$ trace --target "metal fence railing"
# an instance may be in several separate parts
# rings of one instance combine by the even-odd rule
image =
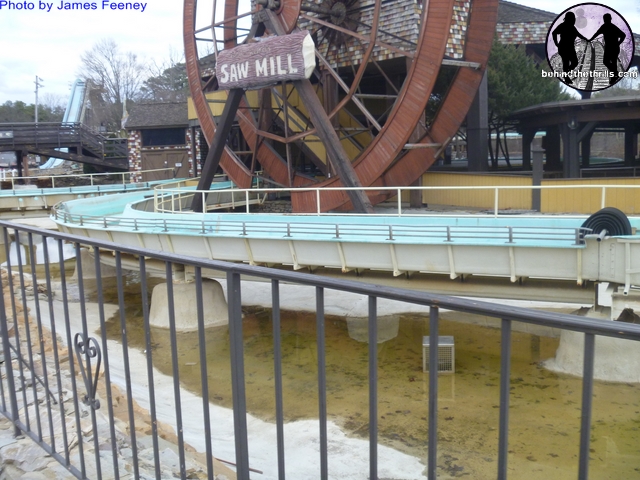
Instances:
[[[508,478],[510,377],[512,323],[519,322],[585,333],[578,465],[579,479],[588,479],[593,385],[595,337],[602,336],[640,341],[640,326],[528,309],[300,273],[168,254],[8,223],[0,221],[0,234],[6,259],[1,282],[6,295],[0,295],[0,330],[5,360],[1,367],[0,412],[13,423],[16,435],[22,433],[33,440],[77,478],[118,478],[133,473],[135,478],[163,478],[163,444],[160,438],[163,421],[175,436],[177,475],[186,480],[192,452],[185,446],[197,437],[201,442],[205,477],[214,480],[214,457],[219,456],[211,438],[219,426],[210,416],[210,377],[206,358],[228,352],[231,378],[233,435],[226,442],[235,445],[235,472],[238,479],[263,478],[250,468],[251,444],[248,434],[247,386],[242,304],[243,278],[264,279],[272,297],[270,321],[273,340],[268,357],[273,359],[273,397],[263,401],[272,404],[276,433],[271,455],[277,461],[277,473],[272,478],[300,478],[291,470],[297,463],[287,454],[285,422],[286,405],[283,396],[281,309],[282,283],[311,286],[315,291],[316,370],[307,373],[317,389],[317,458],[305,458],[304,463],[318,465],[314,478],[333,478],[329,460],[333,453],[328,447],[332,431],[328,429],[325,318],[325,292],[334,290],[358,294],[368,298],[367,419],[368,462],[361,478],[378,478],[381,465],[378,420],[385,413],[379,410],[377,323],[380,298],[429,307],[429,344],[437,345],[441,309],[499,318],[501,329],[497,479]],[[147,274],[151,264],[171,278],[185,266],[193,269],[198,343],[189,347],[199,353],[199,401],[186,403],[188,393],[182,388],[173,283],[168,281],[166,303],[157,307],[168,313],[170,347],[158,351],[151,337]],[[211,346],[205,339],[203,279],[213,270],[226,276],[229,329],[224,345]],[[438,453],[438,374],[428,376],[428,431],[422,440],[428,449],[427,478],[437,479]],[[124,318],[131,287],[124,277],[124,269],[138,269],[142,350],[136,353],[128,346],[133,335]],[[171,395],[156,393],[158,374],[153,362],[163,358],[171,374]],[[140,406],[148,408],[150,442],[142,456],[143,441],[137,442]],[[106,301],[105,270],[101,255],[115,267],[116,299]],[[124,414],[125,433],[118,433],[115,418],[117,406]],[[160,404],[173,408],[171,421],[158,419]],[[203,419],[197,430],[187,426],[184,420],[197,415]],[[133,373],[134,354],[144,359],[136,365],[146,373],[142,376]],[[438,365],[438,348],[429,350],[429,365]],[[120,461],[126,449],[131,460],[130,472]],[[107,335],[108,322],[115,322],[116,327]],[[77,269],[74,278],[70,277],[69,266]],[[88,267],[95,269],[95,276],[88,276]],[[106,307],[115,302],[115,311]],[[16,238],[24,248],[16,248]]]

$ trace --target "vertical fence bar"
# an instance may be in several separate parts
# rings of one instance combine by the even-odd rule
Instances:
[[[494,216],[496,217],[498,216],[499,206],[499,188],[497,187],[495,187],[494,192]]]
[[[373,296],[369,296],[368,301],[368,331],[369,375],[369,448],[370,452],[369,463],[369,479],[378,479],[378,451],[377,447],[378,439],[378,377],[377,351],[378,333],[377,304],[377,298]]]
[[[79,300],[81,313],[82,327],[82,341],[84,345],[85,369],[89,378],[91,378],[92,367],[91,360],[88,323],[83,274],[82,272],[81,251],[80,244],[76,243],[77,276]],[[96,474],[98,479],[102,478],[98,435],[96,411],[93,405],[89,405],[94,443],[94,450]],[[82,443],[82,431],[78,431],[78,442]],[[86,399],[93,393],[88,390]],[[89,384],[84,386],[88,389],[91,388]],[[78,345],[73,345],[77,349]]]
[[[429,401],[428,424],[428,478],[432,479],[436,479],[437,459],[437,411],[438,389],[438,372],[439,364],[438,360],[439,312],[439,308],[434,306],[430,306],[429,349]]]
[[[246,213],[250,213],[250,205],[249,190],[245,190],[245,195],[246,209]]]
[[[36,270],[36,258],[32,235],[29,233],[29,244],[32,282],[34,293],[34,301],[35,315],[38,337],[38,341],[40,352],[40,358],[42,369],[43,384],[45,391],[44,393],[47,413],[47,417],[49,424],[49,436],[50,444],[54,453],[55,451],[55,440],[53,424],[52,407],[50,399],[50,393],[48,377],[47,366],[45,351],[45,343],[42,322],[42,317],[40,309],[40,300],[38,292],[38,284]],[[42,236],[42,243],[46,245],[46,238]]]
[[[38,333],[36,341],[40,347],[41,357],[41,364],[44,372],[46,372],[46,363],[44,353],[44,344],[42,334],[40,308],[38,294],[38,289],[35,265],[36,261],[35,254],[35,250],[32,233],[27,234],[28,241],[27,245],[29,250],[28,255],[31,273],[31,282],[34,298],[35,320]],[[39,406],[40,402],[37,392],[37,374],[35,371],[35,362],[33,359],[33,350],[34,346],[31,341],[30,335],[31,323],[28,319],[26,300],[24,296],[25,318],[25,328],[27,335],[32,381],[32,388],[34,396],[33,402],[37,418],[38,434],[38,440],[43,443],[43,436]],[[48,386],[46,386],[44,395],[48,401]],[[52,421],[49,407],[48,412],[50,425],[52,425]]]
[[[65,323],[66,329],[69,362],[73,389],[73,396],[77,438],[78,442],[80,465],[80,469],[82,478],[86,478],[86,467],[84,455],[84,443],[82,437],[82,431],[80,419],[80,408],[78,400],[78,389],[76,380],[75,365],[75,359],[73,343],[73,338],[71,332],[70,317],[68,305],[69,304],[64,269],[61,272],[61,282],[63,294]],[[80,245],[77,243],[74,244],[76,259],[76,272],[80,298],[83,299],[84,292],[81,287],[83,283],[82,265]],[[63,258],[62,240],[59,240],[58,247],[60,258]],[[83,300],[80,307],[84,313],[84,301]]]
[[[511,339],[512,321],[507,319],[502,319],[501,324],[501,362],[499,403],[500,407],[499,416],[499,433],[498,456],[498,480],[507,480],[508,443],[510,387],[511,349]]]
[[[402,199],[401,195],[402,193],[401,188],[398,188],[397,191],[397,200],[398,212],[398,216],[401,216],[402,208]]]
[[[58,347],[57,331],[55,321],[55,315],[53,305],[53,295],[51,281],[50,262],[48,238],[43,238],[43,255],[45,272],[46,286],[48,294],[49,320],[50,318],[49,326],[51,334],[54,363],[58,367],[60,362]],[[62,435],[63,451],[65,455],[65,459],[68,463],[68,446],[67,427],[65,417],[60,369],[57,368],[55,374],[58,392],[58,399],[57,399],[61,421],[61,431]],[[64,260],[62,257],[59,262],[62,262],[62,269],[64,266]],[[56,446],[52,440],[52,447],[55,452]]]
[[[146,264],[144,256],[139,256],[140,283],[145,339],[145,347],[147,366],[147,377],[149,398],[153,448],[154,456],[154,464],[156,480],[161,480],[157,418],[155,396],[154,378],[153,369],[153,360],[150,323],[148,292],[146,274]]]
[[[243,337],[241,302],[241,291],[240,274],[229,271],[227,275],[227,288],[229,323],[229,332],[231,363],[231,372],[233,403],[234,430],[236,453],[236,470],[238,480],[249,480],[250,476],[248,457],[248,440],[246,411],[246,396],[244,380]]]
[[[173,290],[173,265],[169,260],[165,264],[165,273],[167,293],[167,307],[169,322],[170,339],[172,367],[172,378],[174,390],[174,399],[176,419],[176,429],[178,440],[178,453],[180,465],[180,475],[182,480],[186,480],[186,463],[184,447],[184,437],[183,432],[179,369],[178,362],[178,354],[175,315],[174,295]]]
[[[316,189],[316,196],[317,210],[317,214],[320,215],[321,213],[320,199],[321,199],[320,193],[320,189]]]
[[[326,388],[326,368],[325,345],[325,324],[324,301],[324,289],[321,287],[316,287],[316,319],[318,386],[319,431],[320,439],[320,478],[324,480],[328,479],[328,452],[327,429],[327,411]]]
[[[207,363],[206,342],[204,320],[203,293],[202,289],[203,285],[201,267],[196,267],[194,272],[195,276],[196,296],[197,318],[199,342],[199,353],[201,384],[201,392],[203,404],[203,413],[205,440],[207,475],[209,480],[214,480],[213,458],[211,436],[211,426],[209,404],[209,393]]]
[[[272,312],[273,334],[274,366],[275,399],[277,444],[278,470],[278,480],[285,480],[285,464],[284,433],[283,394],[282,369],[281,327],[280,297],[279,294],[279,281],[274,279],[271,281],[272,291]]]
[[[6,313],[4,298],[4,293],[0,296],[0,326],[1,330],[3,351],[5,356],[4,364],[7,381],[7,387],[11,411],[9,416],[14,426],[14,436],[20,435],[20,431],[16,424],[18,418],[18,413],[17,394],[15,386],[12,361],[12,349],[9,340],[9,322]],[[11,286],[10,253],[10,245],[8,232],[6,227],[2,227],[8,271],[7,282],[10,287],[10,295],[13,303],[14,298]],[[0,285],[2,288],[2,292],[4,292],[4,285]],[[11,310],[15,313],[15,307]],[[3,396],[3,407],[4,405],[4,394]]]
[[[102,340],[102,353],[104,365],[104,374],[108,414],[110,419],[114,419],[113,402],[113,398],[112,394],[107,341],[106,322],[104,310],[104,300],[101,271],[100,255],[100,251],[98,247],[94,247],[94,266],[96,273],[96,286],[98,299],[100,328]],[[115,480],[119,479],[119,471],[118,458],[119,456],[114,421],[109,422],[113,468]],[[116,259],[116,267],[118,274],[122,274],[118,264],[118,259]],[[94,442],[97,441],[98,432],[94,430]],[[124,311],[123,305],[120,311]],[[136,461],[134,453],[134,462]],[[115,255],[119,255],[118,251]]]
[[[131,443],[133,466],[133,471],[135,478],[139,478],[139,470],[135,422],[135,416],[133,402],[132,384],[129,357],[128,336],[125,312],[124,287],[122,268],[122,263],[121,252],[115,251],[115,259],[117,290],[120,327],[120,337],[122,348],[124,372],[125,376],[127,405],[129,418],[129,426]],[[96,250],[95,258],[99,258],[99,254]],[[107,365],[105,362],[105,377],[107,372]],[[105,348],[104,356],[106,361],[107,357]],[[99,260],[96,265],[98,269]]]
[[[17,245],[20,250],[18,257],[18,268],[20,283],[21,297],[23,312],[23,322],[26,340],[26,349],[28,357],[28,362],[27,367],[31,374],[31,384],[33,396],[34,409],[38,439],[42,441],[41,421],[39,414],[39,406],[33,356],[29,317],[28,313],[29,311],[27,304],[26,295],[22,250],[21,249],[18,230],[15,230],[15,237]],[[23,383],[24,403],[24,409],[27,420],[27,427],[30,432],[31,430],[28,420],[29,404],[27,400],[26,393],[28,386],[25,381],[24,371],[21,373]],[[32,244],[31,234],[28,234],[28,246]],[[37,286],[33,285],[35,294],[37,291]],[[24,361],[20,359],[21,364]]]
[[[579,470],[578,476],[579,480],[588,480],[590,446],[591,424],[593,389],[594,363],[595,351],[595,337],[593,334],[585,333],[584,344],[583,375],[582,399],[581,418],[580,443]]]

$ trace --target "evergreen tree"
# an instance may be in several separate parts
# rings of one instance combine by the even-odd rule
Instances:
[[[570,95],[564,91],[560,82],[554,78],[546,78],[541,75],[542,67],[537,65],[533,59],[526,54],[524,47],[508,44],[501,44],[495,37],[487,66],[488,84],[489,128],[489,148],[491,156],[492,167],[496,168],[498,154],[502,151],[509,165],[509,155],[506,146],[506,133],[514,128],[508,117],[517,110],[541,103],[572,99]],[[495,152],[491,140],[491,133],[496,133],[495,146]]]

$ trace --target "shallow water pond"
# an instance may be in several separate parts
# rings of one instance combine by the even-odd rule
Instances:
[[[514,332],[512,338],[512,359],[509,444],[509,479],[577,478],[581,395],[581,379],[544,370],[540,362],[554,355],[559,339]],[[455,337],[455,373],[439,377],[438,458],[439,478],[469,477],[475,479],[495,478],[497,470],[499,396],[500,330],[459,321],[460,314],[448,312],[442,315],[440,334]],[[379,436],[381,442],[421,458],[427,464],[428,374],[422,372],[422,336],[428,334],[428,318],[415,315],[401,315],[380,320],[397,324],[397,335],[378,345],[379,379]],[[595,382],[590,472],[590,479],[640,478],[640,385]],[[340,317],[326,316],[327,407],[329,416],[352,435],[366,437],[368,433],[368,345],[351,337],[346,320]],[[317,417],[317,360],[315,314],[283,311],[281,324],[285,421]],[[244,309],[244,339],[247,406],[250,413],[268,421],[275,419],[272,321],[269,309]],[[210,401],[231,408],[231,387],[229,369],[228,327],[215,327],[205,331]],[[178,334],[180,380],[184,387],[198,393],[201,386],[198,333]],[[144,349],[140,298],[133,287],[127,295],[126,314],[130,347]],[[170,348],[169,331],[152,329],[154,365],[164,373],[171,376],[170,355],[162,354]],[[109,330],[115,339],[120,336],[119,319],[111,319]]]

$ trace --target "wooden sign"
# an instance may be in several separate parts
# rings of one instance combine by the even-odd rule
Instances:
[[[229,50],[222,50],[218,55],[216,70],[216,75],[220,89],[258,89],[284,81],[302,80],[310,77],[315,67],[315,45],[308,31],[304,31],[281,36],[256,37],[254,42],[244,44]]]

